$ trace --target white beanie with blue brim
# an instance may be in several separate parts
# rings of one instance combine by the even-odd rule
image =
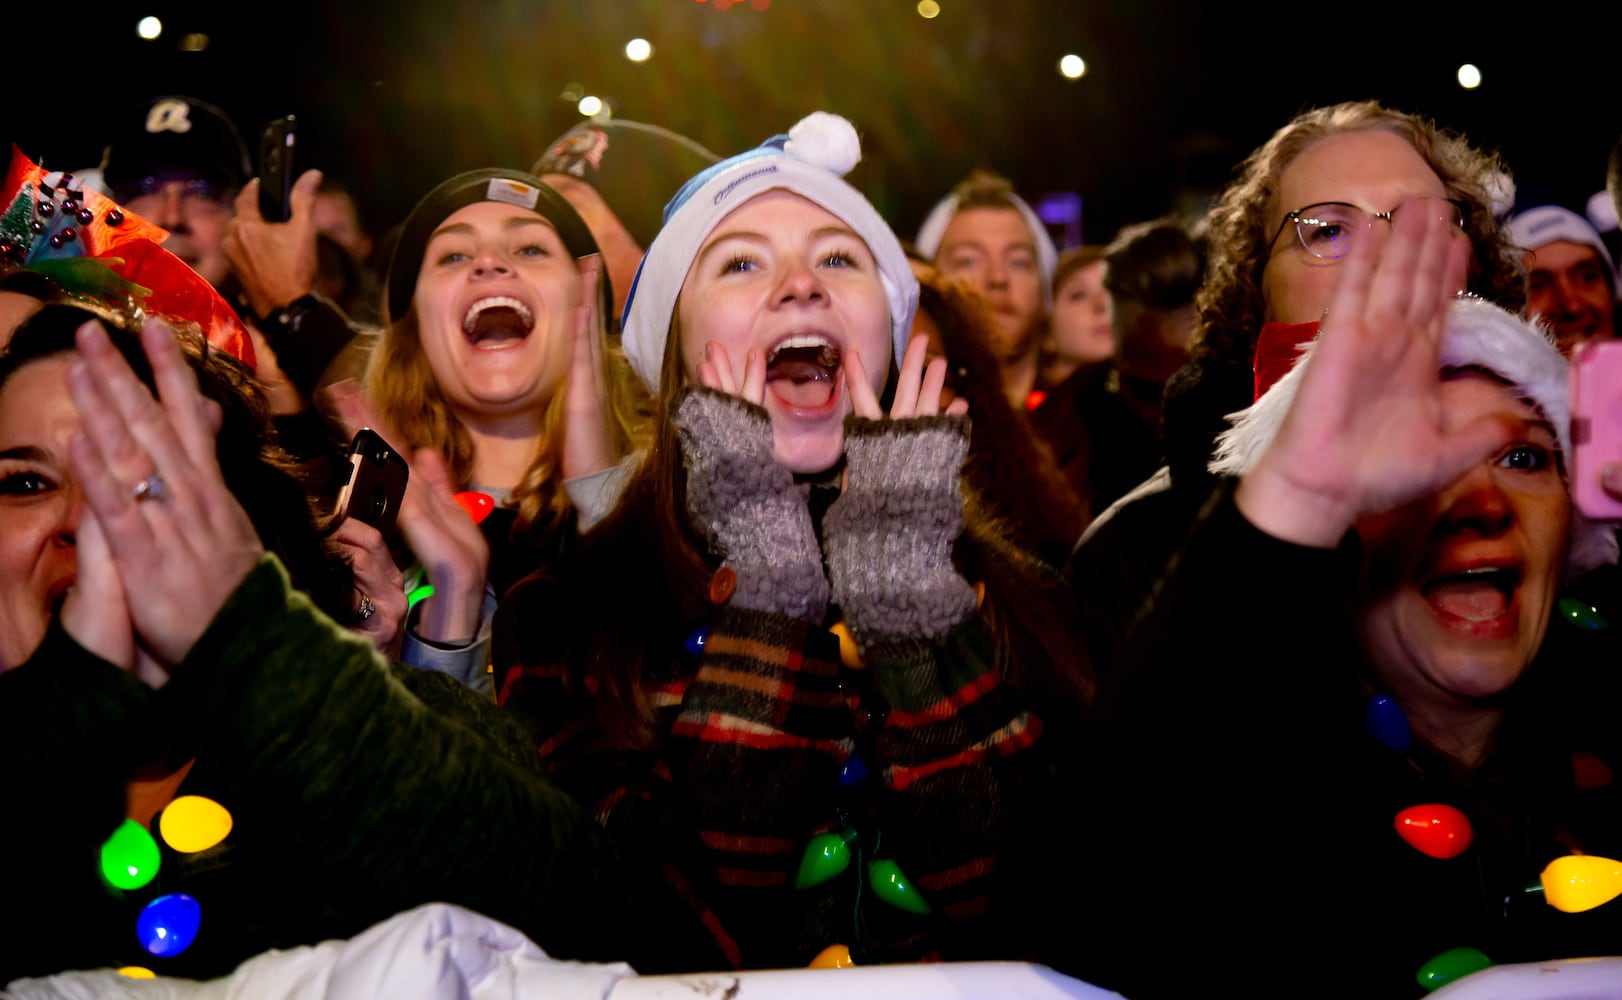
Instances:
[[[920,290],[898,237],[869,201],[842,178],[861,159],[860,143],[853,125],[843,117],[820,111],[803,118],[787,134],[774,137],[761,146],[718,163],[689,179],[665,208],[663,226],[644,255],[627,298],[622,321],[622,347],[632,368],[650,390],[656,393],[676,300],[703,243],[726,216],[756,195],[773,190],[787,190],[803,197],[838,217],[859,236],[873,253],[888,303],[895,357],[905,353]]]

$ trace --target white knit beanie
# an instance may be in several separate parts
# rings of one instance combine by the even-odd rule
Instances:
[[[685,279],[705,240],[726,216],[754,196],[775,189],[789,190],[824,208],[852,228],[873,253],[888,302],[894,352],[897,359],[905,352],[919,295],[918,285],[898,238],[870,202],[842,178],[861,158],[860,142],[852,123],[838,115],[817,111],[800,120],[787,134],[774,137],[759,147],[720,162],[691,178],[665,207],[664,224],[644,256],[626,302],[622,323],[622,345],[630,365],[650,390],[656,393],[675,303]]]
[[[1497,306],[1475,296],[1464,296],[1452,303],[1446,322],[1440,360],[1444,369],[1473,366],[1488,370],[1512,385],[1555,429],[1563,454],[1570,460],[1569,366],[1565,357],[1541,330]],[[1302,359],[1250,407],[1227,416],[1232,426],[1220,435],[1210,470],[1218,475],[1241,476],[1252,468],[1270,443],[1288,411],[1311,358],[1315,340],[1302,346]],[[1567,574],[1576,574],[1619,559],[1615,527],[1588,519],[1574,507]]]
[[[1507,229],[1512,242],[1517,246],[1535,253],[1539,249],[1553,242],[1562,241],[1587,246],[1595,250],[1611,279],[1613,296],[1622,296],[1622,282],[1605,242],[1595,227],[1584,217],[1557,205],[1542,205],[1519,213],[1509,220]]]

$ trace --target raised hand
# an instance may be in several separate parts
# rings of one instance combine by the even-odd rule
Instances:
[[[356,620],[350,625],[353,631],[366,636],[377,649],[386,653],[394,650],[401,633],[408,608],[403,575],[395,564],[382,534],[365,522],[346,517],[332,536],[352,569],[357,596]]]
[[[1459,428],[1444,428],[1438,397],[1440,344],[1448,307],[1464,283],[1469,245],[1454,225],[1428,214],[1399,215],[1388,240],[1360,243],[1340,266],[1344,269],[1297,394],[1273,442],[1242,481],[1235,500],[1248,519],[1268,533],[1303,545],[1334,546],[1360,517],[1390,509],[1438,490],[1505,444],[1512,429],[1491,416]]]
[[[81,513],[75,533],[75,545],[78,563],[77,577],[64,602],[61,617],[64,628],[82,647],[126,670],[135,670],[137,652],[134,628],[130,621],[124,588],[104,534],[93,510],[87,507]],[[161,683],[161,674],[148,680]]]
[[[424,448],[409,453],[410,474],[396,523],[416,558],[422,563],[435,592],[424,604],[415,632],[420,638],[443,643],[461,643],[477,635],[482,618],[484,592],[490,551],[481,531],[454,498],[456,489],[437,450]],[[356,385],[345,382],[329,387],[328,399],[351,434],[363,427],[373,428],[405,455],[404,440],[380,421]]]
[[[141,331],[141,343],[153,369],[157,398],[137,379],[97,322],[88,322],[77,331],[80,360],[69,369],[68,386],[83,423],[70,445],[70,462],[117,570],[139,640],[161,665],[171,667],[180,662],[227,599],[258,562],[264,550],[248,516],[225,486],[215,454],[214,410],[201,392],[170,328],[153,319]]]
[[[857,419],[846,424],[844,490],[824,518],[824,545],[833,599],[840,606],[859,646],[865,650],[889,641],[938,639],[975,608],[975,592],[954,568],[950,553],[963,524],[959,477],[968,449],[968,421],[941,418],[940,398],[947,368],[944,357],[926,363],[927,337],[913,337],[902,360],[894,402],[887,421],[856,352],[847,354],[845,375]],[[957,418],[967,413],[968,401],[959,398],[946,407],[944,417]]]
[[[566,479],[578,478],[612,466],[621,457],[613,446],[602,344],[599,334],[599,288],[602,260],[600,255],[591,255],[580,262],[582,277],[582,300],[576,311],[569,376],[565,390],[565,422],[560,471]]]
[[[912,337],[902,360],[896,392],[889,416],[893,419],[921,416],[933,416],[942,413],[940,401],[945,382],[947,362],[942,356],[927,361],[928,339],[922,335]],[[843,376],[851,396],[853,411],[857,416],[872,419],[881,419],[885,416],[858,353],[850,350],[845,356]],[[946,416],[962,416],[968,412],[968,400],[959,398],[952,401],[944,410]]]
[[[258,206],[260,182],[256,177],[243,187],[235,201],[235,216],[227,226],[223,249],[256,315],[265,316],[314,291],[318,269],[317,232],[313,216],[313,207],[323,174],[314,169],[303,172],[292,187],[289,220],[284,223],[264,221]]]
[[[734,368],[734,363],[724,346],[714,340],[705,345],[704,357],[698,367],[699,380],[702,385],[740,398],[757,406],[763,406],[766,380],[766,366],[764,354],[755,348],[747,349],[741,368]]]

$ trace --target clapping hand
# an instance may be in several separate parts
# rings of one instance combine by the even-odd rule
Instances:
[[[432,447],[409,452],[410,477],[396,523],[413,553],[423,565],[434,592],[425,604],[414,632],[421,638],[440,643],[463,643],[479,633],[490,550],[481,531],[455,499],[456,490],[442,457]],[[328,389],[328,397],[350,433],[369,426],[397,445],[404,440],[386,427],[372,410],[368,400],[353,383],[338,383]]]
[[[171,329],[150,319],[141,330],[140,341],[153,370],[157,398],[139,381],[98,322],[88,322],[78,330],[79,360],[69,369],[68,387],[83,425],[70,444],[70,462],[94,522],[83,557],[85,586],[98,592],[100,601],[112,601],[117,590],[96,564],[110,557],[140,644],[162,668],[177,665],[260,558],[264,549],[245,511],[225,485],[215,453],[218,408],[203,397]],[[97,651],[122,655],[113,646]]]

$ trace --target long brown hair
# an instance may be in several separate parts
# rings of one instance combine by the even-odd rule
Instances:
[[[648,445],[614,512],[543,574],[550,576],[559,606],[553,609],[574,690],[589,693],[598,721],[615,747],[650,748],[659,738],[653,690],[681,666],[677,652],[685,635],[709,616],[708,585],[718,563],[693,528],[686,510],[685,474],[679,440],[668,406],[686,381],[681,359],[679,328],[673,320],[661,368],[659,403],[654,409]],[[1093,695],[1096,681],[1076,622],[1070,592],[1057,571],[1012,540],[1005,526],[966,480],[965,485],[965,529],[953,555],[966,578],[986,584],[982,612],[995,637],[999,670],[1051,715],[1081,715]],[[567,627],[591,621],[589,629]]]
[[[1519,258],[1494,213],[1491,194],[1494,185],[1508,173],[1498,155],[1472,147],[1463,136],[1443,129],[1427,118],[1387,108],[1374,101],[1344,103],[1305,111],[1280,129],[1241,164],[1238,177],[1224,190],[1208,217],[1209,258],[1206,280],[1196,299],[1199,326],[1193,351],[1195,357],[1214,357],[1248,367],[1264,314],[1261,276],[1268,259],[1268,216],[1284,171],[1309,147],[1330,136],[1363,131],[1386,132],[1407,141],[1444,184],[1448,197],[1468,205],[1467,233],[1473,248],[1468,289],[1516,313],[1525,306],[1524,277]]]
[[[984,300],[962,283],[945,278],[932,265],[915,268],[920,284],[920,311],[933,321],[948,360],[948,383],[956,394],[969,401],[972,421],[971,445],[963,476],[980,499],[985,516],[998,518],[1009,541],[1057,566],[1064,563],[1089,520],[1088,510],[1060,469],[1049,447],[1035,432],[1027,416],[1016,411],[1003,393],[999,364],[988,347],[993,321],[985,311]]]
[[[474,461],[472,439],[440,390],[421,344],[419,322],[414,305],[395,322],[386,326],[368,361],[363,383],[380,416],[405,439],[396,446],[437,449],[444,458],[453,481],[461,488],[469,487]],[[546,403],[536,455],[511,494],[510,504],[517,509],[516,531],[522,533],[536,526],[558,523],[572,508],[567,492],[562,488],[560,471],[566,386],[561,386]],[[633,378],[617,342],[608,339],[606,320],[612,302],[600,302],[594,334],[603,349],[610,429],[615,447],[622,454],[633,444],[648,407],[639,383]],[[607,300],[606,284],[599,289]]]

